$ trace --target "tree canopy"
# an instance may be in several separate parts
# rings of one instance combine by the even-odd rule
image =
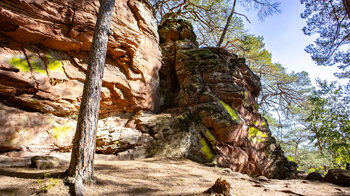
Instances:
[[[332,152],[335,163],[345,166],[346,163],[350,163],[350,85],[344,86],[337,86],[335,82],[329,83],[326,81],[318,81],[319,88],[314,90],[312,94],[309,98],[312,108],[310,114],[305,120],[309,125],[309,129],[313,134],[309,137],[321,150],[326,149]]]
[[[303,28],[304,34],[309,35],[316,34],[318,37],[314,44],[309,45],[305,50],[312,55],[312,59],[319,65],[330,66],[335,64],[344,72],[336,74],[339,77],[346,78],[350,78],[350,13],[347,12],[345,4],[350,4],[347,0],[332,0],[328,1],[310,0],[301,0],[301,3],[305,5],[305,9],[301,16],[303,18],[307,20],[307,25]]]
[[[252,9],[256,11],[259,18],[262,19],[272,14],[280,12],[278,2],[274,0],[232,0],[228,1],[220,0],[184,0],[180,1],[176,0],[153,0],[151,2],[154,6],[158,22],[160,23],[169,18],[180,18],[190,20],[195,27],[199,43],[202,46],[214,46],[226,48],[234,47],[235,40],[239,39],[244,31],[242,27],[243,23],[240,16],[249,21],[249,19],[243,14],[236,11],[236,6],[239,4],[248,10]]]

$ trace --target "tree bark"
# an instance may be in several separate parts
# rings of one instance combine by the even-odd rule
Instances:
[[[216,48],[217,46],[218,48],[222,46],[221,45],[226,35],[226,33],[228,29],[228,28],[230,25],[232,19],[232,15],[233,16],[236,4],[236,1],[238,0],[234,0],[232,9],[230,14],[226,22],[226,24],[222,33],[220,37],[219,43],[218,41]]]
[[[83,183],[89,183],[93,181],[94,160],[96,141],[97,124],[98,120],[100,104],[100,98],[104,65],[106,56],[107,47],[110,25],[114,10],[114,6],[115,0],[100,0],[100,6],[95,28],[94,34],[89,56],[88,65],[82,99],[80,107],[76,132],[73,141],[73,146],[70,164],[67,172],[69,177],[73,177],[75,190],[72,194],[75,195],[82,195],[82,188]]]
[[[350,18],[350,0],[343,0],[343,4],[347,13],[349,20]]]

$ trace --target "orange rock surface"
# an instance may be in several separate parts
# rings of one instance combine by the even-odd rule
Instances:
[[[0,4],[0,96],[7,104],[16,106],[26,110],[50,113],[61,116],[71,115],[77,113],[87,66],[88,54],[92,39],[99,4],[99,0],[89,1],[70,0],[66,1],[55,0],[51,1],[31,0],[2,0]],[[161,54],[158,44],[158,38],[157,27],[149,4],[144,1],[128,0],[122,0],[115,4],[115,14],[111,26],[106,63],[104,74],[100,114],[104,116],[117,111],[155,110],[158,106],[158,71],[161,65]]]

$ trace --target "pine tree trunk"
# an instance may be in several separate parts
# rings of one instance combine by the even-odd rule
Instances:
[[[222,43],[223,42],[227,32],[228,28],[230,25],[234,12],[236,4],[236,1],[238,0],[234,0],[231,12],[228,18],[227,19],[226,24],[222,33],[220,37],[219,42],[218,42],[216,47],[219,48],[221,47]]]
[[[75,190],[73,195],[82,195],[82,183],[90,183],[93,179],[95,147],[98,117],[99,116],[100,100],[103,72],[105,62],[107,47],[110,25],[112,19],[114,8],[114,4],[115,0],[100,0],[100,6],[91,47],[83,93],[75,136],[73,142],[73,146],[70,164],[67,171],[69,176],[74,178]]]

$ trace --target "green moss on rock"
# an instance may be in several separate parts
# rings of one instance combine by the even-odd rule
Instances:
[[[212,160],[213,159],[215,155],[212,152],[208,144],[204,138],[203,137],[200,141],[200,142],[202,146],[201,151],[208,159],[208,160]]]
[[[269,137],[263,132],[259,129],[254,127],[249,127],[249,133],[248,138],[253,142],[258,143],[264,141],[264,137],[265,138]]]
[[[74,127],[72,127],[68,125],[63,125],[61,126],[55,126],[52,130],[51,128],[51,132],[56,139],[60,139],[59,138],[68,136],[69,132],[71,132],[73,128]]]
[[[222,105],[230,115],[231,116],[233,120],[238,121],[236,122],[240,123],[240,121],[239,117],[234,109],[224,102],[220,100],[220,102]]]
[[[13,57],[7,62],[11,65],[17,68],[22,72],[30,72],[32,67],[32,71],[42,74],[47,74],[45,65],[41,58],[37,57],[32,57],[30,61],[30,67],[28,63],[28,62],[25,58],[21,58]],[[47,59],[49,64],[47,65],[47,69],[54,72],[58,72],[63,73],[64,71],[62,62],[57,60],[53,58],[49,55],[46,55],[46,59]]]

